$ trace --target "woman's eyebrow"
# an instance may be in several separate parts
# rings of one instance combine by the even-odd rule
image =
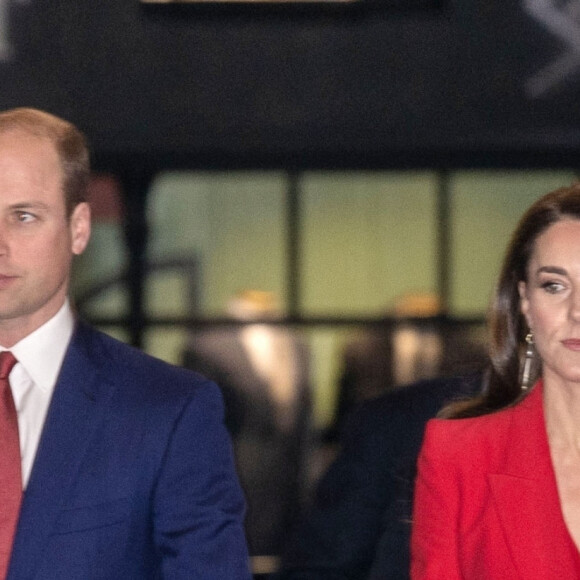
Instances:
[[[544,273],[548,273],[562,275],[567,275],[567,271],[563,268],[554,266],[542,266],[536,270],[536,274]]]

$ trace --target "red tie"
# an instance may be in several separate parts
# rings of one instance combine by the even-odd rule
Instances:
[[[18,519],[22,493],[21,459],[16,411],[8,378],[10,372],[17,361],[12,353],[8,351],[0,352],[0,579],[5,579],[11,554],[13,539]]]

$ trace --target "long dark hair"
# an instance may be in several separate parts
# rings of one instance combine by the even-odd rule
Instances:
[[[519,281],[527,281],[527,268],[537,238],[551,225],[564,219],[580,219],[580,181],[568,187],[558,189],[545,195],[536,201],[525,213],[520,220],[513,234],[505,256],[488,316],[490,365],[484,376],[482,393],[474,398],[449,405],[439,415],[443,417],[456,418],[479,416],[507,407],[519,401],[523,393],[520,384],[520,362],[528,327],[520,310]],[[539,378],[541,371],[541,363],[538,359],[535,364],[533,380]]]

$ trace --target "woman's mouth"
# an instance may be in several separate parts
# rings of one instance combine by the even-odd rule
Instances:
[[[580,339],[566,339],[561,341],[564,346],[569,349],[575,351],[580,351]]]

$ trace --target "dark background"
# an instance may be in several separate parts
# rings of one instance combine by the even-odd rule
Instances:
[[[159,166],[226,167],[371,167],[512,165],[575,166],[580,143],[580,66],[547,91],[533,96],[526,88],[531,77],[564,53],[565,43],[524,12],[524,0],[471,0],[439,2],[364,1],[359,5],[260,6],[146,7],[135,0],[11,0],[8,13],[12,60],[0,64],[0,108],[25,105],[43,108],[76,122],[89,136],[98,165],[104,167],[130,155],[144,155]]]

